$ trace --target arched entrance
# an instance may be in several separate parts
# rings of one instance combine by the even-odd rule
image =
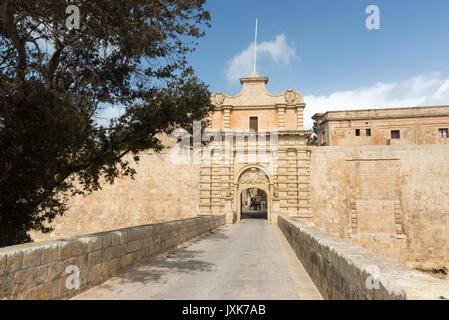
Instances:
[[[240,170],[238,175],[236,175],[237,179],[235,186],[235,190],[234,194],[235,196],[234,203],[237,210],[237,219],[239,222],[242,217],[242,208],[246,207],[242,203],[243,198],[242,193],[246,190],[256,190],[258,189],[262,191],[262,197],[264,192],[265,198],[266,217],[269,222],[272,222],[271,215],[271,207],[272,193],[273,187],[271,179],[267,172],[265,168],[258,166],[246,166]]]
[[[264,190],[257,188],[250,188],[242,191],[241,195],[241,219],[267,219],[267,209],[268,203],[267,198],[267,194]]]

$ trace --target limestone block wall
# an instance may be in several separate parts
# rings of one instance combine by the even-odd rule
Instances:
[[[439,129],[449,128],[449,106],[435,106],[430,107],[395,108],[337,111],[332,111],[328,112],[323,115],[318,114],[314,117],[319,123],[318,136],[319,145],[344,146],[378,145],[401,144],[449,144],[449,139],[445,138],[440,138]],[[400,139],[391,139],[391,130],[400,130]],[[356,129],[360,130],[359,136],[356,136]],[[366,135],[366,129],[370,129],[370,134]]]
[[[279,212],[283,213],[287,213],[291,216],[301,216],[305,218],[310,218],[310,152],[304,147],[297,147],[298,137],[286,137],[279,141],[278,160],[278,166],[276,174],[274,176],[274,183],[276,198],[279,202]]]
[[[420,272],[410,269],[400,264],[362,248],[355,246],[343,241],[335,236],[326,233],[304,223],[296,221],[284,215],[280,215],[277,223],[322,295],[326,299],[384,300],[389,299],[395,300],[424,299],[449,299],[449,282],[437,279]]]
[[[235,110],[231,111],[230,116],[230,121],[229,126],[232,130],[241,131],[249,131],[249,118],[254,116],[258,118],[258,130],[269,130],[278,127],[278,112],[274,109],[262,109],[256,110],[252,109],[246,110]]]
[[[6,247],[0,249],[0,299],[59,299],[73,296],[88,288],[99,284],[123,271],[127,268],[146,258],[153,256],[204,233],[225,224],[225,215],[203,216],[182,220],[122,229],[100,233],[80,236],[65,240],[50,241]],[[79,269],[79,288],[70,289],[75,282],[74,277],[74,267]]]
[[[402,263],[415,267],[435,269],[449,266],[449,147],[444,145],[403,146],[325,147],[311,148],[311,207],[315,226],[344,240],[363,247]]]
[[[101,189],[87,196],[75,196],[68,201],[68,211],[62,216],[57,217],[52,224],[54,231],[48,234],[34,232],[30,233],[34,241],[39,241],[71,237],[82,234],[106,231],[121,228],[193,217],[199,213],[199,188],[200,172],[199,165],[191,164],[178,164],[170,160],[170,149],[166,149],[160,153],[144,152],[140,154],[140,161],[133,165],[137,172],[134,180],[128,177],[122,177],[116,180],[114,184],[103,183]]]
[[[449,139],[439,137],[438,128],[449,128],[449,117],[447,116],[424,118],[412,118],[406,119],[402,118],[396,119],[378,119],[368,120],[364,119],[348,121],[330,121],[329,124],[323,127],[323,131],[328,132],[328,136],[329,145],[335,146],[388,145],[392,143],[411,144],[449,144]],[[391,130],[400,130],[400,139],[391,139]],[[371,136],[366,136],[366,128],[371,130]],[[360,136],[355,135],[355,129],[360,129]]]

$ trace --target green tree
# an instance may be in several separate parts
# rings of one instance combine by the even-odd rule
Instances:
[[[28,234],[29,230],[51,231],[49,224],[55,217],[65,213],[67,197],[81,193],[88,193],[100,188],[100,180],[103,176],[109,183],[121,175],[133,175],[134,171],[124,157],[130,153],[137,162],[139,151],[148,149],[159,150],[163,148],[159,137],[181,127],[191,132],[193,121],[203,119],[211,112],[210,93],[206,85],[197,78],[187,62],[187,56],[197,45],[196,40],[204,35],[203,29],[209,26],[210,15],[204,8],[205,0],[97,0],[93,1],[29,0],[0,0],[0,247],[31,241]],[[104,105],[116,105],[125,109],[124,114],[105,125],[99,125],[96,116]],[[70,30],[66,25],[68,5],[77,5],[80,13],[80,28]]]

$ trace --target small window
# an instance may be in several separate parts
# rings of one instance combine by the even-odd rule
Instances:
[[[355,135],[358,136],[360,136],[360,129],[356,129],[355,131]]]
[[[371,136],[371,129],[366,129],[366,136]]]
[[[391,139],[400,139],[400,130],[391,130]]]
[[[448,128],[440,128],[439,131],[439,137],[442,138],[448,138]]]
[[[258,130],[258,117],[250,117],[250,129],[254,130],[256,133]]]

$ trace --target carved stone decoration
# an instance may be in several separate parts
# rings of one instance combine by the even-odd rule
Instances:
[[[284,98],[286,103],[290,105],[293,104],[301,103],[303,100],[302,96],[299,92],[292,90],[288,90],[284,92]]]
[[[219,107],[224,103],[225,97],[223,93],[219,92],[217,92],[211,96],[211,101],[215,106]]]
[[[269,183],[268,177],[261,171],[257,169],[253,168],[254,169],[249,169],[244,172],[241,176],[238,183],[242,184],[265,185]]]

